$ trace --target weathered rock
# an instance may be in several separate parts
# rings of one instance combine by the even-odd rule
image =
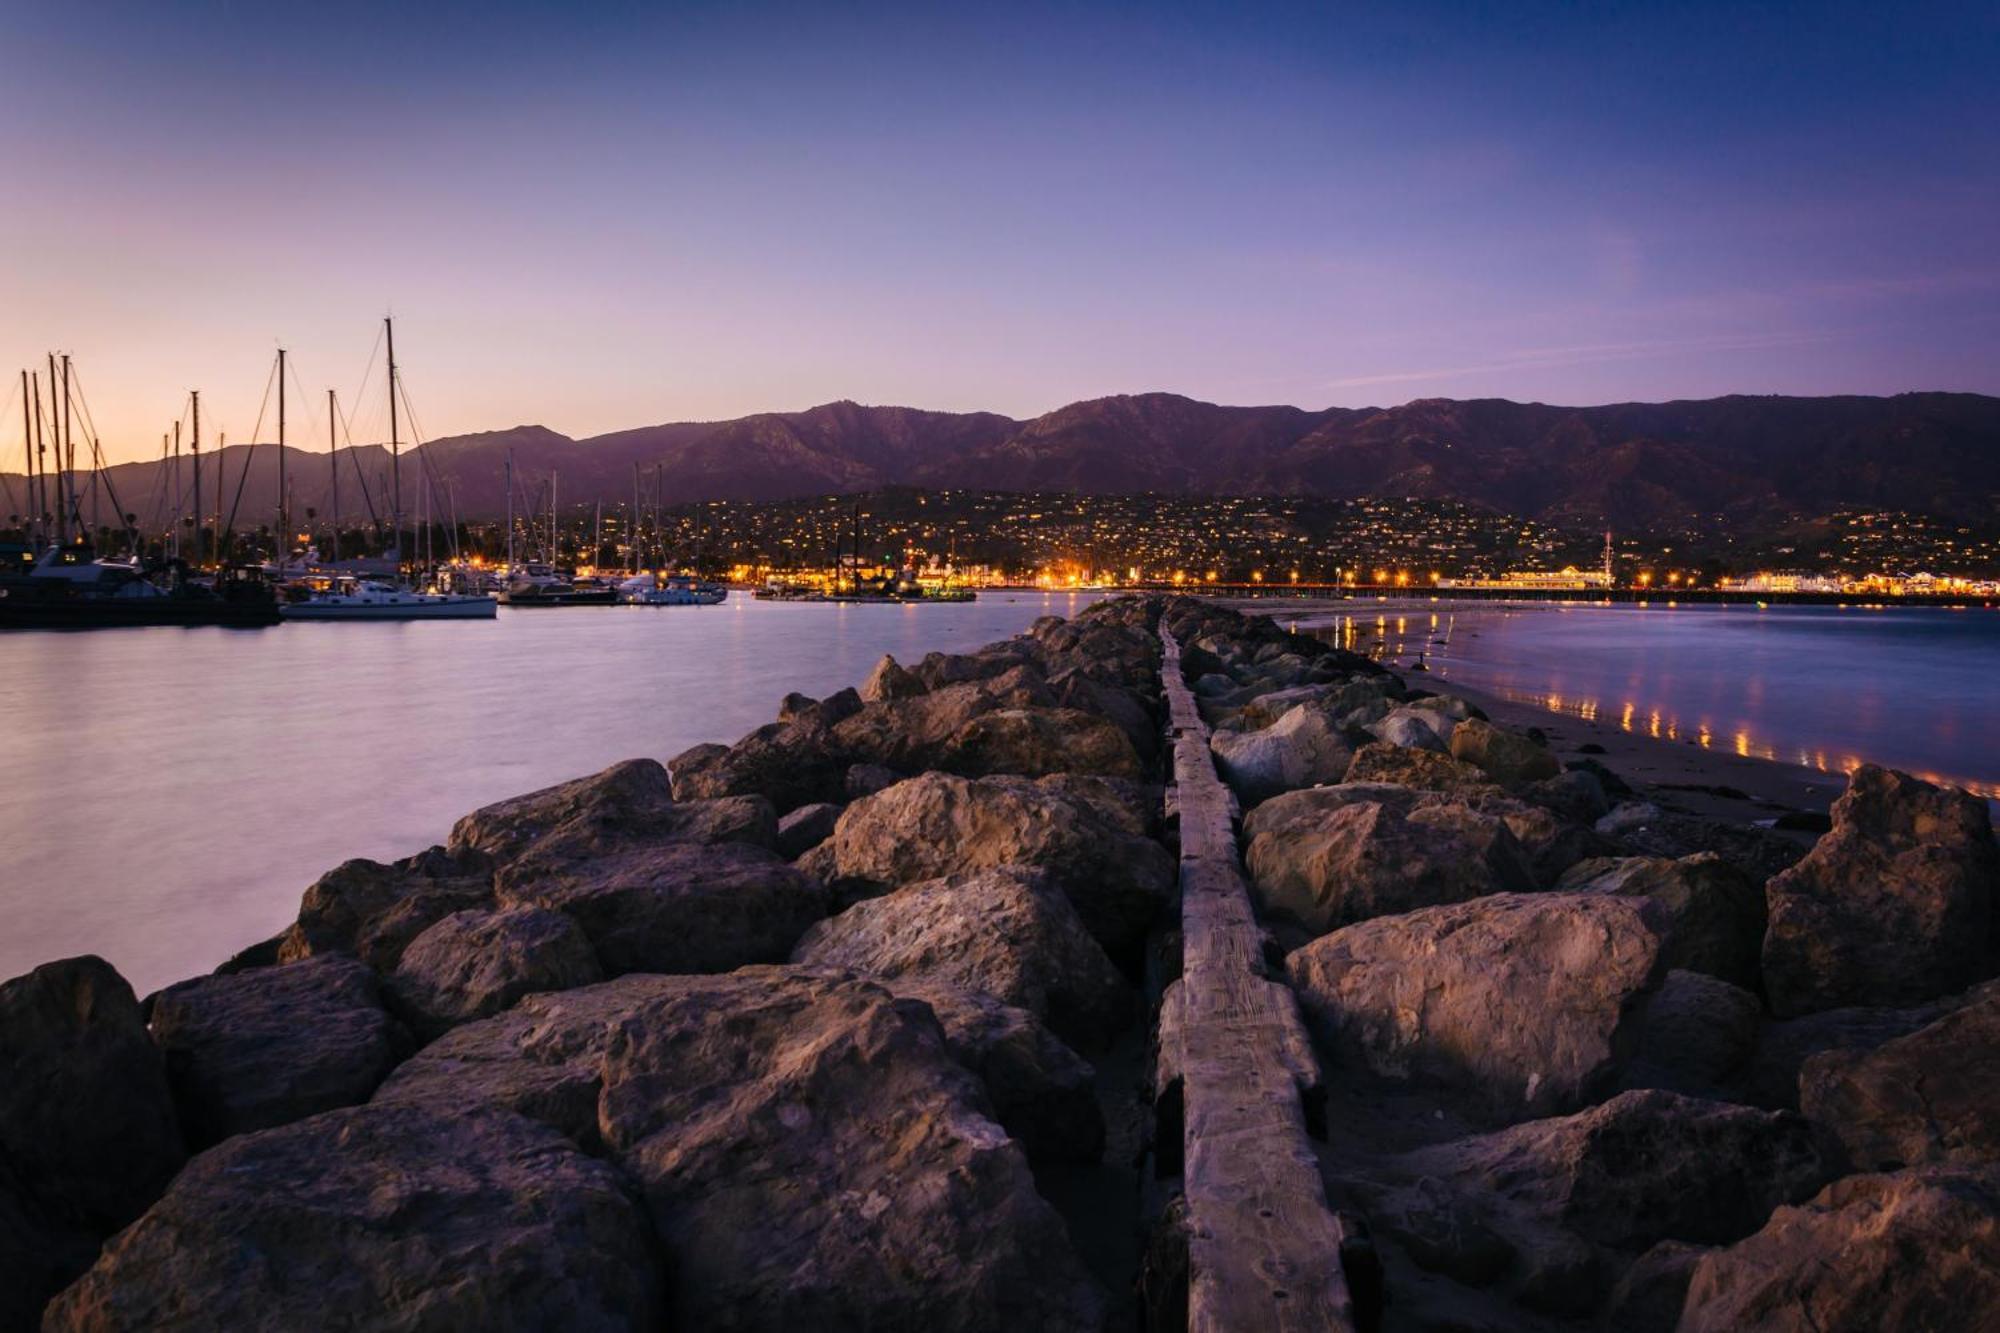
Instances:
[[[1069,708],[1010,708],[986,712],[969,720],[940,745],[933,761],[939,769],[974,777],[1006,773],[1040,776],[1063,771],[1137,779],[1143,770],[1139,756],[1123,730],[1107,718]]]
[[[408,1036],[382,1005],[375,973],[355,960],[329,955],[297,963],[189,980],[160,991],[151,1001],[151,1033],[163,1052],[179,1119],[190,1145],[199,1147],[364,1101],[409,1049]]]
[[[1243,731],[1255,731],[1269,726],[1295,707],[1320,703],[1336,693],[1339,687],[1331,684],[1321,683],[1262,693],[1242,704],[1237,721]],[[1337,717],[1341,709],[1329,708],[1329,712]]]
[[[925,1001],[938,1018],[950,1055],[982,1081],[996,1118],[1033,1162],[1096,1163],[1102,1156],[1107,1129],[1094,1087],[1095,1070],[1026,1009],[1003,1003],[984,992],[906,977],[884,983],[895,996]]]
[[[837,803],[823,802],[800,807],[786,815],[777,825],[776,849],[781,856],[794,860],[830,837],[844,806]]]
[[[492,804],[461,818],[453,827],[446,850],[455,857],[483,856],[497,865],[517,858],[544,836],[575,820],[586,819],[603,826],[647,831],[673,807],[673,785],[665,767],[651,759],[634,759],[615,764],[599,773]]]
[[[1853,1176],[1833,1183],[1804,1206],[1780,1208],[1764,1228],[1744,1241],[1703,1256],[1696,1265],[1679,1326],[1683,1333],[1810,1333],[1814,1330],[1927,1330],[1933,1333],[1969,1333],[1990,1328],[2000,1296],[2000,1170],[1928,1167],[1887,1174]]]
[[[1157,842],[1130,834],[1101,815],[1094,805],[1019,777],[963,778],[931,772],[849,805],[832,838],[837,875],[887,888],[1008,864],[1045,868],[1068,896],[1090,932],[1122,966],[1134,959],[1154,918],[1170,896],[1177,877],[1173,860]]]
[[[51,1305],[44,1326],[48,1331],[311,1328],[648,1329],[656,1326],[662,1284],[642,1212],[614,1168],[579,1153],[551,1130],[516,1116],[486,1112],[451,1114],[373,1106],[326,1113],[292,1125],[236,1138],[192,1161],[153,1210],[114,1240],[92,1270]]]
[[[1390,1177],[1412,1183],[1389,1191],[1370,1213],[1378,1229],[1416,1240],[1412,1255],[1422,1264],[1475,1284],[1505,1279],[1534,1308],[1570,1315],[1586,1314],[1600,1305],[1625,1262],[1662,1239],[1715,1245],[1739,1239],[1761,1227],[1775,1207],[1809,1197],[1828,1176],[1808,1125],[1796,1114],[1765,1112],[1658,1091],[1634,1091],[1579,1114],[1535,1121],[1408,1154],[1383,1168]],[[1442,1243],[1454,1233],[1492,1236],[1504,1243],[1507,1263],[1498,1265],[1490,1240],[1461,1258]]]
[[[798,693],[787,694],[781,701],[777,720],[783,723],[804,723],[810,726],[829,728],[862,709],[863,701],[858,691],[849,686],[822,700],[816,700]]]
[[[1576,863],[1618,850],[1616,845],[1586,824],[1568,822],[1544,806],[1508,794],[1503,790],[1492,786],[1424,795],[1418,805],[1459,803],[1480,814],[1501,819],[1521,846],[1538,886],[1551,886]]]
[[[849,766],[844,776],[843,787],[845,799],[850,800],[874,794],[904,780],[905,775],[880,764],[860,763]]]
[[[428,1038],[460,1023],[494,1014],[533,992],[568,989],[602,980],[602,970],[584,931],[565,914],[518,904],[496,910],[474,909],[453,914],[426,930],[406,949],[388,985],[391,1000],[419,1034]]]
[[[1431,750],[1411,748],[1375,740],[1356,751],[1343,779],[1347,783],[1380,782],[1438,791],[1452,792],[1492,785],[1492,779],[1481,770]]]
[[[1644,1001],[1663,977],[1664,932],[1651,907],[1639,901],[1602,895],[1505,894],[1368,921],[1323,936],[1288,956],[1287,969],[1309,1023],[1334,1058],[1387,1078],[1450,1088],[1489,1114],[1516,1119],[1572,1111],[1600,1095],[1618,1075],[1635,1044]]]
[[[1054,707],[1056,700],[1038,671],[1019,665],[997,677],[938,688],[916,696],[871,704],[834,727],[830,735],[833,744],[852,762],[867,762],[910,773],[935,768],[948,743],[970,722],[984,714],[996,711]]]
[[[922,882],[857,904],[809,929],[791,954],[795,963],[852,969],[879,978],[899,990],[905,981],[936,981],[985,993],[1037,1016],[1062,1038],[1085,1049],[1100,1049],[1132,1021],[1133,994],[1047,872],[1007,866]]]
[[[1526,892],[1536,887],[1522,851],[1503,822],[1456,805],[1427,806],[1400,812],[1388,803],[1364,802],[1341,807],[1311,829],[1289,829],[1282,835],[1261,832],[1250,841],[1246,862],[1260,906],[1318,932],[1389,914],[1505,892]]]
[[[775,722],[752,732],[732,747],[696,746],[669,761],[675,799],[683,802],[738,796],[760,796],[780,815],[807,803],[843,799],[843,780],[850,758],[835,739],[836,732],[814,721]]]
[[[897,663],[893,657],[885,654],[877,663],[859,689],[858,694],[863,703],[878,703],[892,700],[912,698],[927,692],[928,687],[925,682]]]
[[[0,986],[0,1328],[33,1328],[44,1300],[90,1265],[100,1240],[131,1222],[156,1199],[186,1157],[160,1054],[148,1037],[138,1001],[123,978],[99,957],[81,957],[43,965]]]
[[[1623,1333],[1674,1333],[1696,1264],[1710,1247],[1669,1240],[1656,1244],[1634,1261],[1617,1281],[1598,1316],[1598,1327]]]
[[[1162,787],[1151,783],[1098,775],[1059,773],[1038,778],[1036,786],[1087,806],[1101,818],[1133,836],[1153,838],[1159,830],[1163,799]]]
[[[1866,1051],[1923,1028],[1950,1011],[1952,1004],[1941,1002],[1903,1008],[1858,1007],[1826,1011],[1789,1020],[1764,1023],[1750,1058],[1730,1085],[1733,1099],[1769,1108],[1798,1109],[1800,1075],[1808,1059],[1823,1051],[1847,1050]]]
[[[1217,731],[1210,740],[1220,774],[1245,805],[1252,805],[1286,791],[1341,781],[1354,757],[1339,726],[1326,713],[1311,705],[1298,705],[1264,729],[1247,732]]]
[[[1642,802],[1619,806],[1597,824],[1601,832],[1612,827],[1625,853],[1677,859],[1703,852],[1713,852],[1757,882],[1764,882],[1798,862],[1806,850],[1798,841],[1767,828],[1659,810],[1657,806]]]
[[[346,862],[321,877],[304,892],[297,920],[280,936],[275,962],[291,963],[326,954],[352,955],[384,974],[393,970],[407,944],[431,925],[456,911],[488,905],[493,901],[490,876],[484,873],[432,874],[438,867],[357,859]]]
[[[1709,974],[1751,990],[1759,985],[1759,961],[1765,926],[1764,895],[1757,884],[1711,851],[1674,860],[1662,858],[1598,858],[1577,863],[1564,874],[1556,887],[1565,892],[1604,893],[1649,899],[1661,907],[1669,924],[1668,965]]]
[[[1283,839],[1311,833],[1338,811],[1354,804],[1378,803],[1400,813],[1408,813],[1429,793],[1388,782],[1349,782],[1285,793],[1267,800],[1250,809],[1243,818],[1242,832],[1246,845],[1260,837]]]
[[[1100,715],[1115,724],[1131,743],[1143,765],[1149,765],[1158,757],[1160,734],[1152,708],[1134,689],[1094,678],[1081,670],[1068,669],[1050,678],[1049,688],[1057,703],[1064,707]]]
[[[1404,705],[1368,725],[1367,730],[1381,741],[1400,746],[1449,753],[1449,736],[1456,724],[1440,713]]]
[[[1556,776],[1529,783],[1522,787],[1520,793],[1522,799],[1546,809],[1572,823],[1590,826],[1609,813],[1611,806],[1602,782],[1595,774],[1583,769],[1570,768]]]
[[[750,968],[722,977],[684,977],[616,1030],[607,1053],[600,1116],[606,1144],[641,1181],[649,1212],[682,1281],[674,1284],[668,1322],[674,1327],[716,1329],[866,1328],[887,1333],[915,1330],[1097,1329],[1103,1317],[1102,1297],[1070,1251],[1061,1219],[1037,1196],[1022,1152],[987,1116],[983,1091],[950,1056],[931,1010],[866,983],[797,969]]]
[[[372,1096],[374,1104],[422,1107],[445,1115],[483,1108],[515,1112],[552,1126],[592,1153],[601,1151],[597,1112],[604,1052],[612,1031],[648,1001],[673,990],[675,978],[646,974],[632,974],[607,982],[566,991],[531,994],[500,1014],[455,1028],[398,1067]]]
[[[1901,773],[1866,764],[1851,776],[1848,790],[1832,807],[1833,831],[1820,839],[1804,859],[1768,884],[1769,924],[1763,947],[1764,978],[1773,1012],[1783,1017],[1855,1004],[1903,1005],[1962,989],[1984,975],[2000,882],[2000,862],[1985,802],[1962,791],[1933,786]]]
[[[1801,1108],[1810,1119],[1832,1128],[1857,1170],[1878,1171],[1929,1163],[1978,1164],[2000,1162],[2000,985],[1989,985],[1971,1002],[1927,1026],[1868,1051],[1834,1050],[1814,1055],[1805,1061],[1800,1081]]]
[[[603,855],[568,856],[533,853],[501,871],[495,883],[502,904],[525,904],[562,912],[580,924],[606,972],[723,972],[748,963],[782,961],[805,929],[826,914],[826,890],[773,853],[746,844],[637,843]]]
[[[1686,970],[1671,970],[1647,1007],[1638,1058],[1651,1080],[1672,1089],[1705,1091],[1722,1087],[1750,1056],[1756,1045],[1763,1006],[1755,994],[1710,975]]]
[[[1503,729],[1480,719],[1469,718],[1452,730],[1449,747],[1452,757],[1480,769],[1493,780],[1508,786],[1518,786],[1557,776],[1562,768],[1553,751],[1524,735]]]

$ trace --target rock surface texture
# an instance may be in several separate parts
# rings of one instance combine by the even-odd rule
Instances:
[[[1996,895],[2000,895],[2000,859],[1985,802],[1958,790],[1940,788],[1891,770],[1866,765],[1851,776],[1848,790],[1832,807],[1832,828],[1799,863],[1768,884],[1769,925],[1762,956],[1765,985],[1775,1014],[1791,1016],[1844,1006],[1909,1004],[1961,989],[1988,974]]]

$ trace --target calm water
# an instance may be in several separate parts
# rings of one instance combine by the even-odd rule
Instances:
[[[1386,644],[1389,660],[1408,663],[1422,650],[1436,674],[1502,695],[1661,737],[1837,772],[1869,760],[1964,786],[1990,798],[2000,796],[2000,611],[1818,607],[1424,604],[1384,606],[1337,619],[1344,638],[1358,647]]]
[[[411,624],[288,624],[269,630],[164,629],[0,635],[0,940],[0,980],[56,957],[97,952],[122,970],[140,993],[204,970],[292,919],[303,887],[348,857],[397,858],[443,840],[453,820],[475,807],[641,755],[665,759],[702,740],[730,741],[771,719],[785,691],[822,695],[859,681],[884,651],[910,661],[931,650],[961,651],[1019,632],[1041,614],[1075,614],[1088,597],[989,591],[973,604],[912,607],[760,603],[738,594],[718,607],[502,610],[494,622]]]

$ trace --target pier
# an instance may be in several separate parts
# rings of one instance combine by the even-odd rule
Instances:
[[[1163,625],[1161,674],[1172,744],[1172,808],[1178,817],[1183,971],[1162,1008],[1160,1078],[1169,1100],[1177,1082],[1182,1110],[1184,1191],[1189,1235],[1188,1328],[1196,1333],[1224,1329],[1346,1330],[1355,1328],[1353,1307],[1341,1262],[1343,1229],[1326,1202],[1308,1128],[1320,1085],[1318,1065],[1290,986],[1270,976],[1237,850],[1234,798],[1215,772],[1207,730],[1180,669],[1180,645]]]

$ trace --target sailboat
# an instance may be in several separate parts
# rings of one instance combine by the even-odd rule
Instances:
[[[317,621],[375,620],[493,619],[497,614],[497,602],[482,594],[451,592],[415,588],[401,580],[341,578],[327,589],[280,608],[286,620]],[[394,358],[393,323],[385,317],[384,326],[387,350],[391,461],[394,475],[393,539],[400,545],[401,535],[400,444],[398,422],[398,369]],[[280,404],[284,392],[280,380]]]

